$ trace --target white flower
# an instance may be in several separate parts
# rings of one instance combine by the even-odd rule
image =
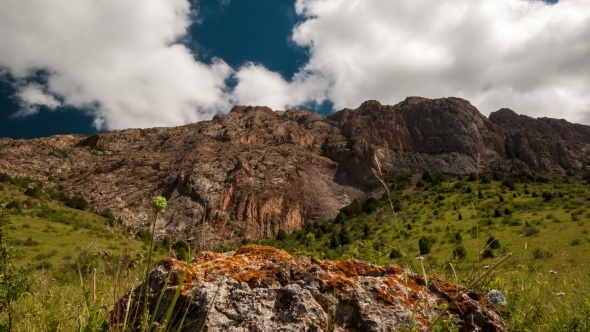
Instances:
[[[559,297],[561,296],[565,296],[565,293],[564,292],[560,292],[555,295]]]
[[[504,296],[501,291],[494,289],[492,289],[487,295],[488,300],[494,305],[506,305],[506,300]]]
[[[424,257],[420,256],[419,256],[414,259],[416,260],[420,260],[420,261],[424,260]]]

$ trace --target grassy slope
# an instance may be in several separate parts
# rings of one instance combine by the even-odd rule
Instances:
[[[424,186],[413,191],[406,188],[392,192],[393,201],[401,203],[401,210],[394,216],[386,196],[381,199],[376,210],[347,218],[342,224],[329,221],[309,226],[282,239],[268,239],[261,242],[283,248],[292,253],[307,253],[323,258],[358,258],[381,264],[411,265],[414,271],[421,271],[420,263],[413,258],[419,256],[419,240],[423,235],[435,240],[430,253],[423,255],[427,273],[453,280],[456,276],[450,267],[452,263],[460,283],[466,284],[484,271],[484,266],[491,265],[500,257],[509,252],[514,255],[478,287],[484,292],[496,287],[508,295],[509,303],[502,311],[512,330],[569,330],[573,331],[590,329],[590,320],[582,318],[590,315],[590,233],[590,189],[579,175],[563,179],[554,179],[544,183],[516,178],[514,191],[502,185],[503,180],[480,184],[451,177],[441,184]],[[492,250],[494,258],[478,258],[478,254],[486,245],[486,241],[492,235],[500,241],[500,248]],[[350,233],[350,244],[330,247],[330,240],[344,228]],[[453,251],[459,243],[453,240],[457,231],[460,235],[468,256],[459,260],[453,258]],[[410,259],[405,262],[400,258],[390,258],[389,254],[394,247],[406,253]],[[553,198],[547,202],[541,197],[543,192],[553,193]],[[478,199],[477,188],[482,192],[482,198]],[[495,209],[499,210],[501,216],[495,217]],[[565,296],[555,295],[564,291]],[[559,272],[551,275],[550,270]],[[534,191],[539,197],[532,197]],[[507,207],[510,213],[504,214]]]
[[[419,255],[418,242],[422,235],[437,239],[425,256],[426,273],[453,280],[452,263],[460,283],[466,284],[504,253],[511,252],[515,255],[488,279],[478,286],[483,292],[493,288],[500,289],[508,297],[508,305],[500,310],[513,331],[584,331],[590,329],[590,269],[588,265],[590,234],[590,188],[577,176],[566,180],[556,179],[553,183],[517,182],[513,191],[503,188],[501,180],[479,185],[483,198],[477,199],[477,183],[451,178],[439,185],[427,185],[410,193],[405,188],[392,192],[393,199],[402,210],[393,215],[386,197],[378,201],[374,211],[347,217],[342,223],[321,222],[288,235],[283,240],[269,239],[260,242],[284,248],[293,253],[304,253],[331,259],[354,257],[380,264],[397,263],[421,271],[414,257]],[[143,267],[127,269],[131,261],[139,261],[138,254],[147,248],[143,242],[126,238],[125,230],[115,227],[107,230],[104,218],[88,212],[71,209],[49,199],[34,200],[24,195],[22,187],[1,183],[0,203],[29,200],[29,207],[19,214],[11,216],[12,225],[8,231],[22,253],[17,263],[34,268],[36,283],[31,295],[20,300],[15,307],[18,322],[16,331],[68,331],[76,329],[80,319],[99,330],[115,300],[142,279]],[[97,276],[96,299],[87,303],[90,314],[80,314],[85,302],[84,293],[91,294],[92,274],[85,275],[81,286],[75,266],[76,259],[83,263],[96,262]],[[496,258],[481,259],[478,270],[477,248],[482,248],[490,234],[499,239],[501,246],[493,251]],[[351,244],[330,247],[330,239],[344,228],[349,232]],[[467,251],[467,258],[454,261],[452,252],[458,244],[452,241],[458,231],[461,235],[461,243]],[[408,254],[409,263],[388,256],[394,247]],[[541,196],[542,191],[554,193],[554,198],[546,203]],[[107,250],[109,258],[96,257],[96,252]],[[526,227],[537,229],[538,233],[527,236]],[[502,217],[493,217],[496,207],[502,213]],[[479,243],[473,228],[479,226]],[[117,263],[120,257],[127,257],[123,265]],[[536,192],[540,197],[533,198],[531,192]],[[474,190],[467,194],[466,185]],[[506,207],[512,212],[504,216]],[[550,268],[559,274],[549,274]],[[504,202],[500,202],[498,195],[502,195]],[[473,218],[474,210],[480,217]]]
[[[34,199],[24,195],[22,188],[3,183],[4,190],[0,192],[0,203],[6,204],[12,201],[28,201],[30,206],[20,212],[10,217],[11,226],[7,233],[21,253],[17,264],[22,265],[32,264],[37,269],[44,267],[53,270],[65,265],[75,265],[75,260],[81,252],[86,251],[93,253],[100,251],[116,254],[121,252],[124,246],[129,245],[133,256],[145,250],[145,246],[141,241],[125,239],[128,234],[121,228],[107,226],[107,220],[103,217],[87,211],[83,211],[70,208],[50,199]]]
[[[145,270],[146,243],[129,234],[122,226],[107,226],[107,219],[94,213],[69,208],[56,201],[49,199],[46,194],[39,200],[24,195],[24,187],[0,182],[0,203],[6,204],[13,201],[26,202],[27,208],[9,216],[10,225],[6,229],[7,235],[19,253],[13,264],[30,268],[34,281],[30,295],[22,298],[14,305],[15,315],[15,331],[70,331],[77,330],[79,324],[90,326],[89,330],[101,330],[101,325],[109,316],[109,311],[121,296],[141,279]],[[154,265],[164,253],[155,253]],[[0,325],[6,322],[6,316],[0,313]],[[94,272],[96,276],[96,289],[92,287]],[[85,303],[88,310],[84,313]]]

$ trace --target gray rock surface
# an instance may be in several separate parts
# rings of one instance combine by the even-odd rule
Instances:
[[[579,170],[590,163],[590,127],[548,118],[535,119],[504,109],[491,113],[489,120],[467,101],[459,98],[432,99],[409,97],[395,105],[382,105],[376,101],[366,101],[357,109],[344,109],[326,118],[303,110],[273,111],[269,108],[236,106],[227,114],[216,116],[211,120],[174,128],[131,129],[107,132],[91,136],[69,135],[27,140],[0,139],[0,171],[14,177],[28,177],[44,182],[44,188],[59,188],[71,195],[80,193],[94,210],[101,211],[108,208],[128,226],[143,227],[149,222],[149,203],[154,196],[163,195],[169,200],[169,207],[158,222],[157,237],[169,234],[181,240],[197,236],[204,240],[200,249],[219,247],[227,239],[238,241],[273,236],[281,229],[290,232],[316,220],[334,218],[340,209],[356,198],[365,196],[380,185],[376,177],[375,155],[386,173],[417,173],[425,171],[438,171],[463,174],[475,171],[479,164],[481,171],[550,172],[561,174],[569,170]]]
[[[182,326],[182,331],[198,331],[204,323],[207,331],[396,331],[403,328],[425,330],[462,287],[433,277],[428,277],[428,287],[422,276],[404,270],[397,266],[375,266],[359,260],[333,261],[324,261],[306,257],[293,257],[284,251],[270,247],[250,245],[225,254],[205,252],[196,257],[188,267],[186,263],[172,259],[165,259],[151,271],[149,282],[150,286],[150,312],[155,314],[155,322],[161,323],[183,276],[188,269],[177,304],[173,311],[171,325]],[[469,290],[449,310],[450,319],[464,331],[505,331],[505,326],[497,311],[480,292]],[[140,298],[141,285],[120,300],[113,314],[112,324],[122,323],[129,296],[135,299]],[[131,307],[130,313],[137,306],[141,307],[141,301],[136,301]],[[156,301],[163,293],[160,305],[156,311]],[[137,317],[130,316],[130,322]]]

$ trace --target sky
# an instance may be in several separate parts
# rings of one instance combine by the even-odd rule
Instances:
[[[529,116],[561,118],[590,125],[590,0],[543,1],[539,0],[248,0],[53,0],[3,0],[0,14],[0,137],[27,138],[76,133],[91,135],[100,131],[138,127],[175,126],[210,119],[217,113],[227,113],[233,105],[261,105],[280,110],[296,107],[311,110],[325,115],[343,108],[357,108],[364,100],[375,99],[384,104],[395,104],[410,96],[434,98],[455,96],[467,99],[485,115],[504,107]]]

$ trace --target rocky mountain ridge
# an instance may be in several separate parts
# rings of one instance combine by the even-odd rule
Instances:
[[[158,222],[158,232],[189,238],[198,233],[204,244],[217,237],[254,239],[275,235],[280,228],[289,231],[301,228],[307,222],[334,217],[340,208],[378,187],[375,157],[386,174],[437,171],[463,174],[476,171],[511,171],[563,173],[568,170],[579,170],[590,162],[590,127],[548,118],[533,119],[504,108],[486,117],[467,101],[459,98],[428,99],[419,97],[409,97],[395,105],[382,105],[376,101],[366,101],[357,109],[344,109],[327,117],[303,110],[274,111],[266,107],[236,106],[227,114],[218,114],[211,120],[173,128],[130,129],[106,132],[92,136],[68,135],[28,140],[0,139],[0,171],[14,177],[29,177],[44,183],[45,188],[57,187],[71,195],[79,192],[97,212],[108,208],[127,225],[140,227],[150,220],[149,202],[154,196],[162,194],[169,200],[169,207]]]

